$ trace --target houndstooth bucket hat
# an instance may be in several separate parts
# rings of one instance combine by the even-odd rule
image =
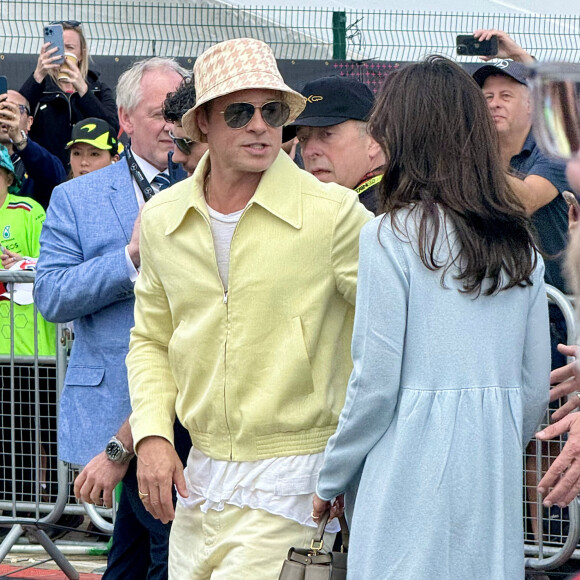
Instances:
[[[195,111],[201,105],[219,97],[238,91],[250,89],[268,89],[283,92],[285,100],[290,107],[290,116],[286,124],[293,122],[304,109],[306,101],[303,96],[286,85],[278,69],[275,57],[270,47],[262,41],[249,38],[238,38],[219,43],[205,51],[196,61],[194,67],[195,90],[197,97],[195,106],[182,117],[182,125],[187,135],[195,141],[204,142],[205,138],[198,126]]]

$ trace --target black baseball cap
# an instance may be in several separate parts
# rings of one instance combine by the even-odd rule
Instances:
[[[368,121],[374,102],[374,95],[367,85],[353,78],[337,76],[327,76],[306,83],[301,93],[307,100],[306,107],[294,122],[285,129],[285,136],[293,130],[294,136],[296,126],[322,127],[340,124],[349,120]]]
[[[509,77],[521,84],[528,86],[527,78],[529,75],[529,69],[521,63],[510,60],[502,60],[494,64],[483,65],[474,72],[472,76],[479,86],[483,87],[486,79],[490,76],[504,75]]]
[[[97,118],[86,118],[74,125],[71,134],[71,140],[67,143],[66,148],[69,149],[74,143],[86,143],[102,150],[107,150],[114,156],[118,150],[118,143],[116,138],[114,129],[104,120]]]

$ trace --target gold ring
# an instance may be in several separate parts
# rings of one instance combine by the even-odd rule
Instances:
[[[147,497],[150,495],[148,493],[144,493],[139,490],[138,489],[138,494],[140,499],[142,500]]]

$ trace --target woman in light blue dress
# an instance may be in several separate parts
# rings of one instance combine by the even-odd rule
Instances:
[[[548,318],[542,259],[536,252],[522,205],[509,187],[499,158],[496,130],[479,87],[458,65],[442,57],[432,57],[389,75],[379,94],[370,125],[371,134],[385,150],[387,162],[380,195],[384,213],[365,226],[361,232],[359,278],[352,352],[354,366],[337,431],[328,443],[314,503],[314,517],[333,505],[333,515],[340,511],[344,492],[351,528],[348,577],[353,580],[523,580],[522,452],[540,420],[548,402],[550,359]]]

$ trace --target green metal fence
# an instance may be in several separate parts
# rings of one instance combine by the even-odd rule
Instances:
[[[455,35],[481,28],[496,28],[507,31],[518,42],[541,60],[564,60],[580,62],[580,16],[564,16],[383,11],[337,11],[326,8],[240,7],[212,0],[195,3],[184,1],[130,2],[126,0],[71,0],[51,1],[1,0],[0,53],[36,54],[39,50],[43,24],[53,20],[74,19],[83,22],[93,54],[109,56],[149,56],[156,55],[194,58],[214,43],[225,39],[248,36],[264,40],[272,46],[279,59],[339,59],[395,61],[413,61],[433,52],[454,56]]]

